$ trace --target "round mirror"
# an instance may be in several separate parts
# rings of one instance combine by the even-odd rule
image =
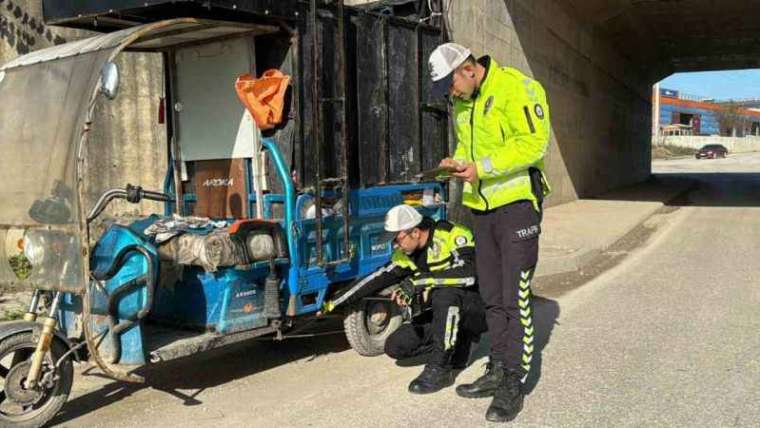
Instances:
[[[101,71],[100,86],[100,90],[107,98],[111,100],[115,99],[118,93],[119,83],[119,73],[118,68],[114,62],[107,62],[103,67]]]

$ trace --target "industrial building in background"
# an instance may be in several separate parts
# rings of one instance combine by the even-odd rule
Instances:
[[[654,119],[659,122],[655,125],[659,137],[676,136],[710,136],[733,137],[760,136],[760,99],[734,100],[720,100],[683,94],[677,90],[660,88],[655,90],[653,105],[658,106],[659,113]]]

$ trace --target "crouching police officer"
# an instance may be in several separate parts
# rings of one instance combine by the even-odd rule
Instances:
[[[386,339],[385,353],[393,358],[402,359],[429,352],[429,359],[422,373],[409,384],[409,392],[419,394],[433,393],[454,383],[454,370],[466,367],[472,341],[486,330],[485,308],[476,288],[473,235],[467,228],[447,221],[437,221],[423,216],[411,206],[399,205],[388,211],[385,221],[386,238],[394,240],[395,247],[389,264],[350,287],[335,300],[326,302],[322,312],[329,312],[338,305],[355,302],[396,284],[401,284],[391,295],[391,300],[412,313],[412,321],[404,324]]]

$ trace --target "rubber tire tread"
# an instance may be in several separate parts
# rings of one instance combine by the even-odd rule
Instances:
[[[38,428],[43,426],[55,417],[55,415],[59,412],[66,402],[70,393],[73,381],[73,366],[71,357],[69,357],[61,364],[60,378],[59,382],[55,385],[55,390],[42,409],[43,411],[36,414],[34,417],[20,421],[12,421],[0,415],[0,428],[10,427],[17,428]],[[6,338],[0,344],[0,356],[9,349],[22,343],[32,343],[32,332],[26,332],[13,335]],[[62,343],[60,339],[54,338],[51,344],[51,350],[53,361],[57,361],[68,349],[66,345]]]
[[[368,331],[364,322],[365,318],[365,310],[363,302],[359,302],[350,308],[348,314],[344,319],[344,331],[348,341],[352,348],[360,355],[369,357],[378,356],[384,354],[384,347],[385,339],[403,323],[401,314],[393,315],[388,325],[387,330],[383,332],[381,341],[372,339]]]

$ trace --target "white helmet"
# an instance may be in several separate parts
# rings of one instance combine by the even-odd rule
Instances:
[[[385,231],[384,238],[389,240],[394,239],[397,233],[414,228],[422,222],[423,216],[414,208],[408,205],[402,204],[390,209],[386,215],[384,226]]]

